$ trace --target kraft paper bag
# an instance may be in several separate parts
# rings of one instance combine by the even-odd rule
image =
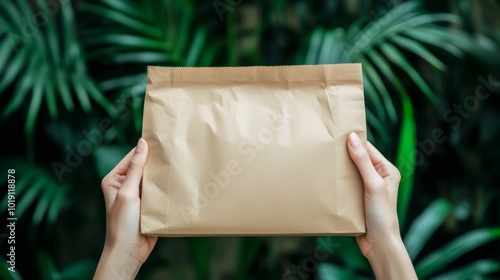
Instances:
[[[142,185],[141,230],[142,234],[162,236],[287,235],[357,235],[365,233],[362,179],[347,151],[347,136],[355,131],[366,146],[366,127],[361,64],[336,65],[256,67],[226,67],[202,68],[148,67],[148,83],[144,106],[143,137],[149,145],[149,155],[144,171]]]

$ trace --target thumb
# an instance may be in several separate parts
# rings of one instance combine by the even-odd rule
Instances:
[[[365,186],[373,187],[383,183],[383,179],[381,177],[377,172],[374,167],[366,150],[362,145],[360,140],[356,133],[353,132],[349,135],[348,140],[348,148],[350,156],[356,165],[363,179]]]
[[[125,192],[133,192],[138,194],[144,166],[146,162],[148,154],[148,149],[147,142],[141,138],[138,143],[133,153],[133,155],[130,161],[126,176],[121,190]]]

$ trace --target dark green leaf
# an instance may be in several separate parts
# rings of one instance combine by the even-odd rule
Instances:
[[[173,62],[174,58],[172,54],[167,52],[145,51],[139,52],[124,52],[115,54],[110,57],[110,60],[116,63],[142,63],[146,65],[150,64],[154,65],[156,64],[160,64],[168,62]]]
[[[47,221],[49,224],[53,224],[57,219],[62,209],[67,198],[68,189],[65,187],[61,187],[61,189],[56,192],[54,197],[52,198],[52,202],[49,206],[49,208],[47,214]]]
[[[367,74],[365,79],[369,79],[374,86],[377,91],[376,92],[366,93],[368,95],[374,95],[378,92],[383,100],[383,107],[380,102],[375,104],[376,106],[381,108],[385,107],[387,115],[392,122],[396,122],[398,120],[397,113],[390,95],[381,78],[369,61],[364,61],[363,68]]]
[[[177,40],[176,49],[179,54],[184,50],[188,49],[189,43],[188,37],[194,11],[193,4],[191,1],[184,1],[182,5],[178,2],[172,1],[166,4],[171,6],[166,8],[171,8],[171,11],[175,11],[182,12],[182,16],[180,16],[181,13],[176,14],[171,16],[177,17],[181,17],[176,22],[170,21],[169,23],[172,27],[174,24],[180,28],[175,29],[170,32],[170,37],[167,38],[169,42],[173,42]],[[232,35],[229,29],[235,27],[234,25],[229,25],[230,20],[227,21],[228,24],[226,30],[226,38],[231,38]],[[175,7],[175,5],[179,5],[181,7]],[[235,48],[229,48],[230,51]]]
[[[353,272],[344,268],[331,263],[319,263],[318,266],[318,279],[321,280],[327,280],[350,279],[367,279],[364,277],[360,276],[360,275]]]
[[[92,278],[96,268],[97,264],[94,260],[85,260],[72,263],[61,271],[61,280],[83,280]]]
[[[112,8],[109,8],[98,5],[87,3],[82,3],[80,7],[84,10],[88,11],[108,20],[114,21],[130,29],[135,31],[140,32],[150,37],[157,37],[161,34],[158,29],[153,26],[151,26],[140,21],[131,16],[124,13],[116,10]]]
[[[147,38],[136,35],[128,34],[105,34],[91,37],[86,40],[87,44],[118,44],[130,47],[136,47],[140,49],[148,48],[154,50],[161,50],[165,51],[170,49],[170,44],[164,41],[160,41]]]
[[[54,263],[54,262],[49,255],[43,252],[39,252],[35,255],[37,255],[37,262],[41,272],[42,280],[49,280],[60,279],[60,275]]]
[[[425,47],[415,40],[408,39],[407,37],[399,36],[394,36],[391,40],[396,44],[419,56],[435,67],[441,71],[446,71],[446,65],[436,57],[427,49]]]
[[[140,73],[142,74],[137,74],[124,76],[107,80],[104,81],[99,84],[100,88],[104,91],[108,91],[115,90],[121,88],[125,88],[134,86],[140,83],[142,84],[142,83],[146,81],[146,74],[144,73]]]
[[[200,58],[200,61],[199,66],[208,66],[213,65],[213,63],[218,51],[220,50],[220,43],[211,43],[213,44],[209,44],[207,48],[205,49],[203,54]]]
[[[375,68],[379,71],[385,76],[386,80],[390,82],[396,90],[400,92],[404,91],[404,88],[401,83],[399,79],[395,74],[391,68],[388,62],[376,51],[371,51],[366,53],[369,59],[373,62]]]
[[[121,0],[102,0],[102,2],[109,6],[111,8],[117,11],[123,12],[123,13],[135,18],[145,18],[145,14],[140,5],[137,5],[135,2],[126,0],[127,1]]]
[[[391,137],[389,133],[386,128],[371,111],[367,107],[366,109],[366,117],[367,123],[373,127],[377,133],[378,136],[382,142],[383,143],[391,143]]]
[[[325,64],[337,62],[332,60],[333,56],[332,54],[336,51],[336,46],[338,42],[336,42],[336,37],[334,31],[326,31],[323,37],[323,38],[320,50],[317,52],[318,54],[317,64]]]
[[[206,40],[207,32],[205,29],[202,28],[197,30],[195,34],[185,62],[184,65],[187,66],[193,66],[197,65],[198,62],[202,52]]]
[[[342,236],[326,236],[322,237],[317,237],[316,239],[317,249],[321,249],[323,251],[328,253],[330,257],[340,256],[343,261],[342,267],[348,270],[352,270],[367,271],[371,270],[370,266],[366,258],[362,254],[357,243],[355,238],[346,237]]]
[[[195,237],[186,239],[190,252],[194,259],[194,265],[196,273],[196,280],[205,280],[210,279],[210,266],[208,261],[207,263],[207,259],[210,259],[212,243],[213,243],[213,239],[209,237]]]
[[[113,117],[116,113],[114,110],[114,108],[111,104],[104,96],[99,90],[93,81],[89,78],[87,79],[83,79],[82,82],[83,82],[90,97],[91,97],[100,105],[106,110],[109,115]]]
[[[397,65],[410,76],[415,83],[428,98],[431,102],[436,102],[437,98],[435,94],[416,70],[411,65],[398,49],[389,43],[385,43],[380,46],[381,50],[393,63]]]
[[[8,86],[12,83],[23,67],[25,67],[29,62],[28,56],[29,54],[29,47],[23,46],[12,59],[9,63],[8,68],[6,68],[4,74],[0,78],[0,93]]]
[[[63,70],[59,70],[54,73],[57,85],[58,92],[59,92],[64,105],[66,109],[67,110],[71,112],[74,108],[74,104],[71,95],[69,87],[67,83],[66,77],[67,77]]]
[[[254,261],[256,257],[261,244],[263,240],[262,237],[239,237],[239,243],[237,259],[237,265],[236,269],[237,275],[237,279],[242,280],[246,279],[249,272],[252,261]]]
[[[442,199],[438,199],[431,204],[413,221],[408,230],[404,239],[405,246],[411,259],[414,260],[418,255],[430,237],[449,215],[451,210],[451,206],[449,202]]]
[[[419,29],[410,29],[405,31],[405,35],[415,39],[419,41],[433,46],[444,50],[456,57],[461,58],[465,53],[459,48],[441,37],[431,33],[427,32],[421,28]]]
[[[58,115],[57,102],[55,94],[56,94],[54,87],[54,85],[51,80],[49,76],[50,75],[44,75],[45,79],[45,81],[43,81],[45,87],[44,94],[51,118],[55,119]]]
[[[34,85],[33,91],[33,95],[31,100],[26,119],[25,128],[25,133],[27,137],[28,157],[33,160],[34,154],[34,130],[35,124],[40,108],[43,95],[43,82],[39,80],[35,80]],[[39,76],[43,77],[43,73]]]
[[[398,200],[397,205],[399,222],[401,228],[404,228],[413,188],[415,168],[415,154],[416,126],[413,114],[413,107],[409,98],[406,93],[402,93],[402,97],[403,113],[396,157],[396,166],[401,174],[401,180],[398,192]]]
[[[500,238],[500,228],[484,228],[472,231],[462,235],[440,248],[430,254],[420,261],[415,267],[417,274],[420,278],[426,278],[434,274],[447,265],[456,259],[472,250],[477,248],[493,240]]]
[[[16,214],[20,217],[22,217],[27,209],[32,205],[39,195],[43,190],[44,186],[44,182],[40,180],[36,180],[33,182],[31,182],[31,184],[24,194],[20,197],[19,198],[16,210]]]
[[[89,112],[91,109],[91,104],[89,99],[88,94],[85,89],[81,82],[80,77],[73,75],[71,78],[76,95],[79,101],[82,108],[85,112]]]
[[[313,32],[309,41],[310,43],[305,61],[305,64],[309,65],[314,64],[316,64],[318,60],[318,55],[320,48],[322,44],[324,33],[324,29],[322,28],[318,28],[313,31]]]
[[[2,113],[2,119],[6,118],[12,114],[16,110],[21,106],[26,99],[26,96],[32,88],[34,80],[35,67],[38,65],[39,61],[38,56],[34,56],[31,61],[30,65],[26,71],[27,74],[23,76],[16,86],[14,91],[13,96],[7,105]]]
[[[65,57],[65,64],[67,68],[72,69],[74,66],[74,62],[79,59],[78,56],[79,51],[79,47],[78,43],[75,38],[74,21],[74,17],[71,2],[66,3],[68,4],[61,5],[61,9],[60,13],[62,18],[62,25],[63,33],[62,38],[64,38]]]
[[[21,35],[23,26],[21,25],[23,24],[22,20],[22,16],[18,10],[15,6],[13,0],[12,2],[8,1],[4,1],[2,8],[2,12],[5,12],[5,20],[12,24],[11,25],[9,29],[10,32],[18,33],[15,35]]]
[[[112,145],[114,146],[98,145],[94,150],[93,155],[97,172],[100,178],[104,178],[116,165],[132,148],[128,146],[122,146]]]
[[[62,60],[60,54],[59,40],[58,35],[54,21],[52,17],[48,19],[47,18],[46,31],[47,29],[45,36],[51,55],[52,58],[55,64],[56,65],[60,65],[60,64]],[[48,11],[46,1],[37,1],[37,4],[40,5],[41,10],[45,11],[49,16],[52,13]]]
[[[434,280],[447,280],[451,279],[458,280],[481,279],[486,275],[492,273],[496,273],[500,272],[500,263],[495,260],[490,260],[484,259],[486,260],[480,260],[451,271],[432,278]]]
[[[8,264],[7,260],[2,256],[0,258],[0,278],[6,280],[22,280],[22,278],[20,275],[18,270],[16,268],[16,272],[14,273],[8,270],[9,267]]]
[[[410,29],[415,29],[425,25],[439,22],[458,23],[460,19],[456,16],[451,14],[420,14],[416,16],[409,19],[392,24],[386,28],[382,29],[380,33],[371,41],[375,42],[379,42],[394,36],[399,33],[404,32]]]
[[[55,193],[60,189],[62,192],[62,187],[61,189],[56,185],[47,180],[44,180],[44,183],[45,187],[42,192],[39,199],[33,214],[32,221],[35,226],[39,225],[44,217],[49,206],[52,201],[53,198]]]
[[[4,69],[5,68],[11,64],[8,62],[11,55],[14,50],[14,48],[8,38],[5,38],[3,42],[1,43],[0,48],[0,61],[4,62],[2,63],[0,63],[0,73],[1,75]]]

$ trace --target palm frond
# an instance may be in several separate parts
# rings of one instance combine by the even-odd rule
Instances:
[[[0,32],[0,58],[2,62],[0,69],[0,93],[12,87],[11,98],[2,113],[1,118],[3,120],[19,109],[27,102],[28,106],[25,127],[28,145],[28,156],[33,159],[34,135],[35,123],[43,105],[47,107],[50,117],[54,119],[59,116],[59,103],[61,103],[68,112],[74,110],[74,97],[78,100],[83,110],[88,112],[92,109],[91,100],[95,101],[111,114],[112,106],[100,92],[91,87],[92,81],[86,70],[86,63],[79,43],[75,35],[75,24],[71,2],[61,3],[59,14],[51,17],[44,1],[40,1],[34,9],[30,7],[27,0],[7,1],[4,5],[3,11],[0,15],[0,21],[6,24]],[[35,13],[45,16],[45,24],[39,25],[30,21]],[[26,27],[31,31],[26,35]],[[60,21],[62,28],[57,28]],[[9,65],[8,69],[3,65]]]
[[[83,37],[83,41],[89,52],[89,58],[105,65],[128,64],[139,66],[136,73],[129,71],[131,79],[124,79],[120,77],[111,75],[108,79],[101,81],[101,85],[107,90],[120,89],[127,89],[132,86],[144,83],[144,66],[152,65],[192,66],[211,63],[211,61],[201,61],[202,54],[207,45],[207,38],[208,34],[205,28],[192,28],[191,24],[194,10],[191,3],[187,2],[182,5],[176,2],[163,1],[159,2],[148,0],[139,5],[130,0],[122,1],[103,0],[97,3],[81,3],[80,8],[84,11],[93,15],[90,19],[104,22],[99,28],[87,30]],[[159,14],[157,10],[166,11],[172,16],[165,19],[165,14]],[[177,18],[177,13],[182,9],[182,18]]]
[[[405,54],[409,53],[418,57],[439,71],[447,70],[445,64],[434,55],[430,47],[441,50],[459,56],[463,54],[462,45],[466,51],[472,49],[470,37],[464,33],[456,31],[446,25],[459,22],[458,16],[450,14],[431,14],[422,10],[419,3],[414,1],[410,1],[401,4],[379,17],[374,19],[364,18],[357,21],[344,32],[338,29],[327,30],[321,27],[313,30],[307,42],[306,55],[302,56],[305,64],[317,64],[351,62],[359,62],[363,63],[365,84],[367,99],[367,108],[375,108],[373,114],[381,122],[391,121],[392,125],[397,123],[398,119],[393,99],[397,99],[397,96],[391,96],[390,89],[385,85],[385,81],[392,82],[394,77],[400,77],[405,75],[432,101],[436,100],[435,93],[418,71],[409,61]],[[429,30],[433,30],[431,40],[423,36]],[[368,122],[374,131],[381,132],[379,128],[373,126],[368,118]],[[411,85],[400,84],[408,89]],[[392,83],[393,89],[401,91]],[[393,65],[400,69],[393,69]]]
[[[500,272],[500,262],[496,260],[488,259],[482,259],[466,265],[449,272],[445,273],[433,278],[435,280],[440,280],[457,279],[461,280],[472,279],[483,279],[483,276],[488,274]]]
[[[318,271],[318,279],[323,280],[349,279],[369,279],[358,274],[343,267],[330,263],[321,263],[317,266],[319,266]]]
[[[415,268],[418,276],[422,278],[426,278],[439,271],[439,270],[466,253],[483,245],[494,240],[500,239],[500,228],[483,228],[481,229],[477,229],[462,235],[440,248],[431,253],[415,265]]]
[[[0,167],[4,170],[15,166],[16,187],[15,191],[16,203],[15,215],[19,220],[23,220],[27,217],[31,216],[30,224],[35,228],[40,225],[44,219],[49,226],[54,224],[67,203],[67,198],[69,193],[69,189],[67,185],[63,183],[59,183],[53,176],[49,175],[49,171],[19,158],[6,158],[0,161]],[[8,199],[8,193],[1,200],[2,205],[7,205]],[[33,214],[29,216],[28,212]],[[29,211],[33,208],[33,212]],[[6,208],[1,211],[6,211]]]
[[[439,199],[430,204],[411,224],[405,236],[404,240],[405,246],[411,259],[414,260],[418,255],[423,247],[437,228],[441,225],[451,212],[451,205],[447,200]]]

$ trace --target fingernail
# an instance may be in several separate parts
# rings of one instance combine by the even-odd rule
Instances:
[[[137,144],[136,148],[136,152],[139,153],[143,151],[145,147],[146,142],[145,141],[144,139],[140,138]]]
[[[350,134],[348,139],[350,144],[353,148],[357,148],[360,144],[360,142],[359,138],[356,133],[354,133],[354,132]]]

